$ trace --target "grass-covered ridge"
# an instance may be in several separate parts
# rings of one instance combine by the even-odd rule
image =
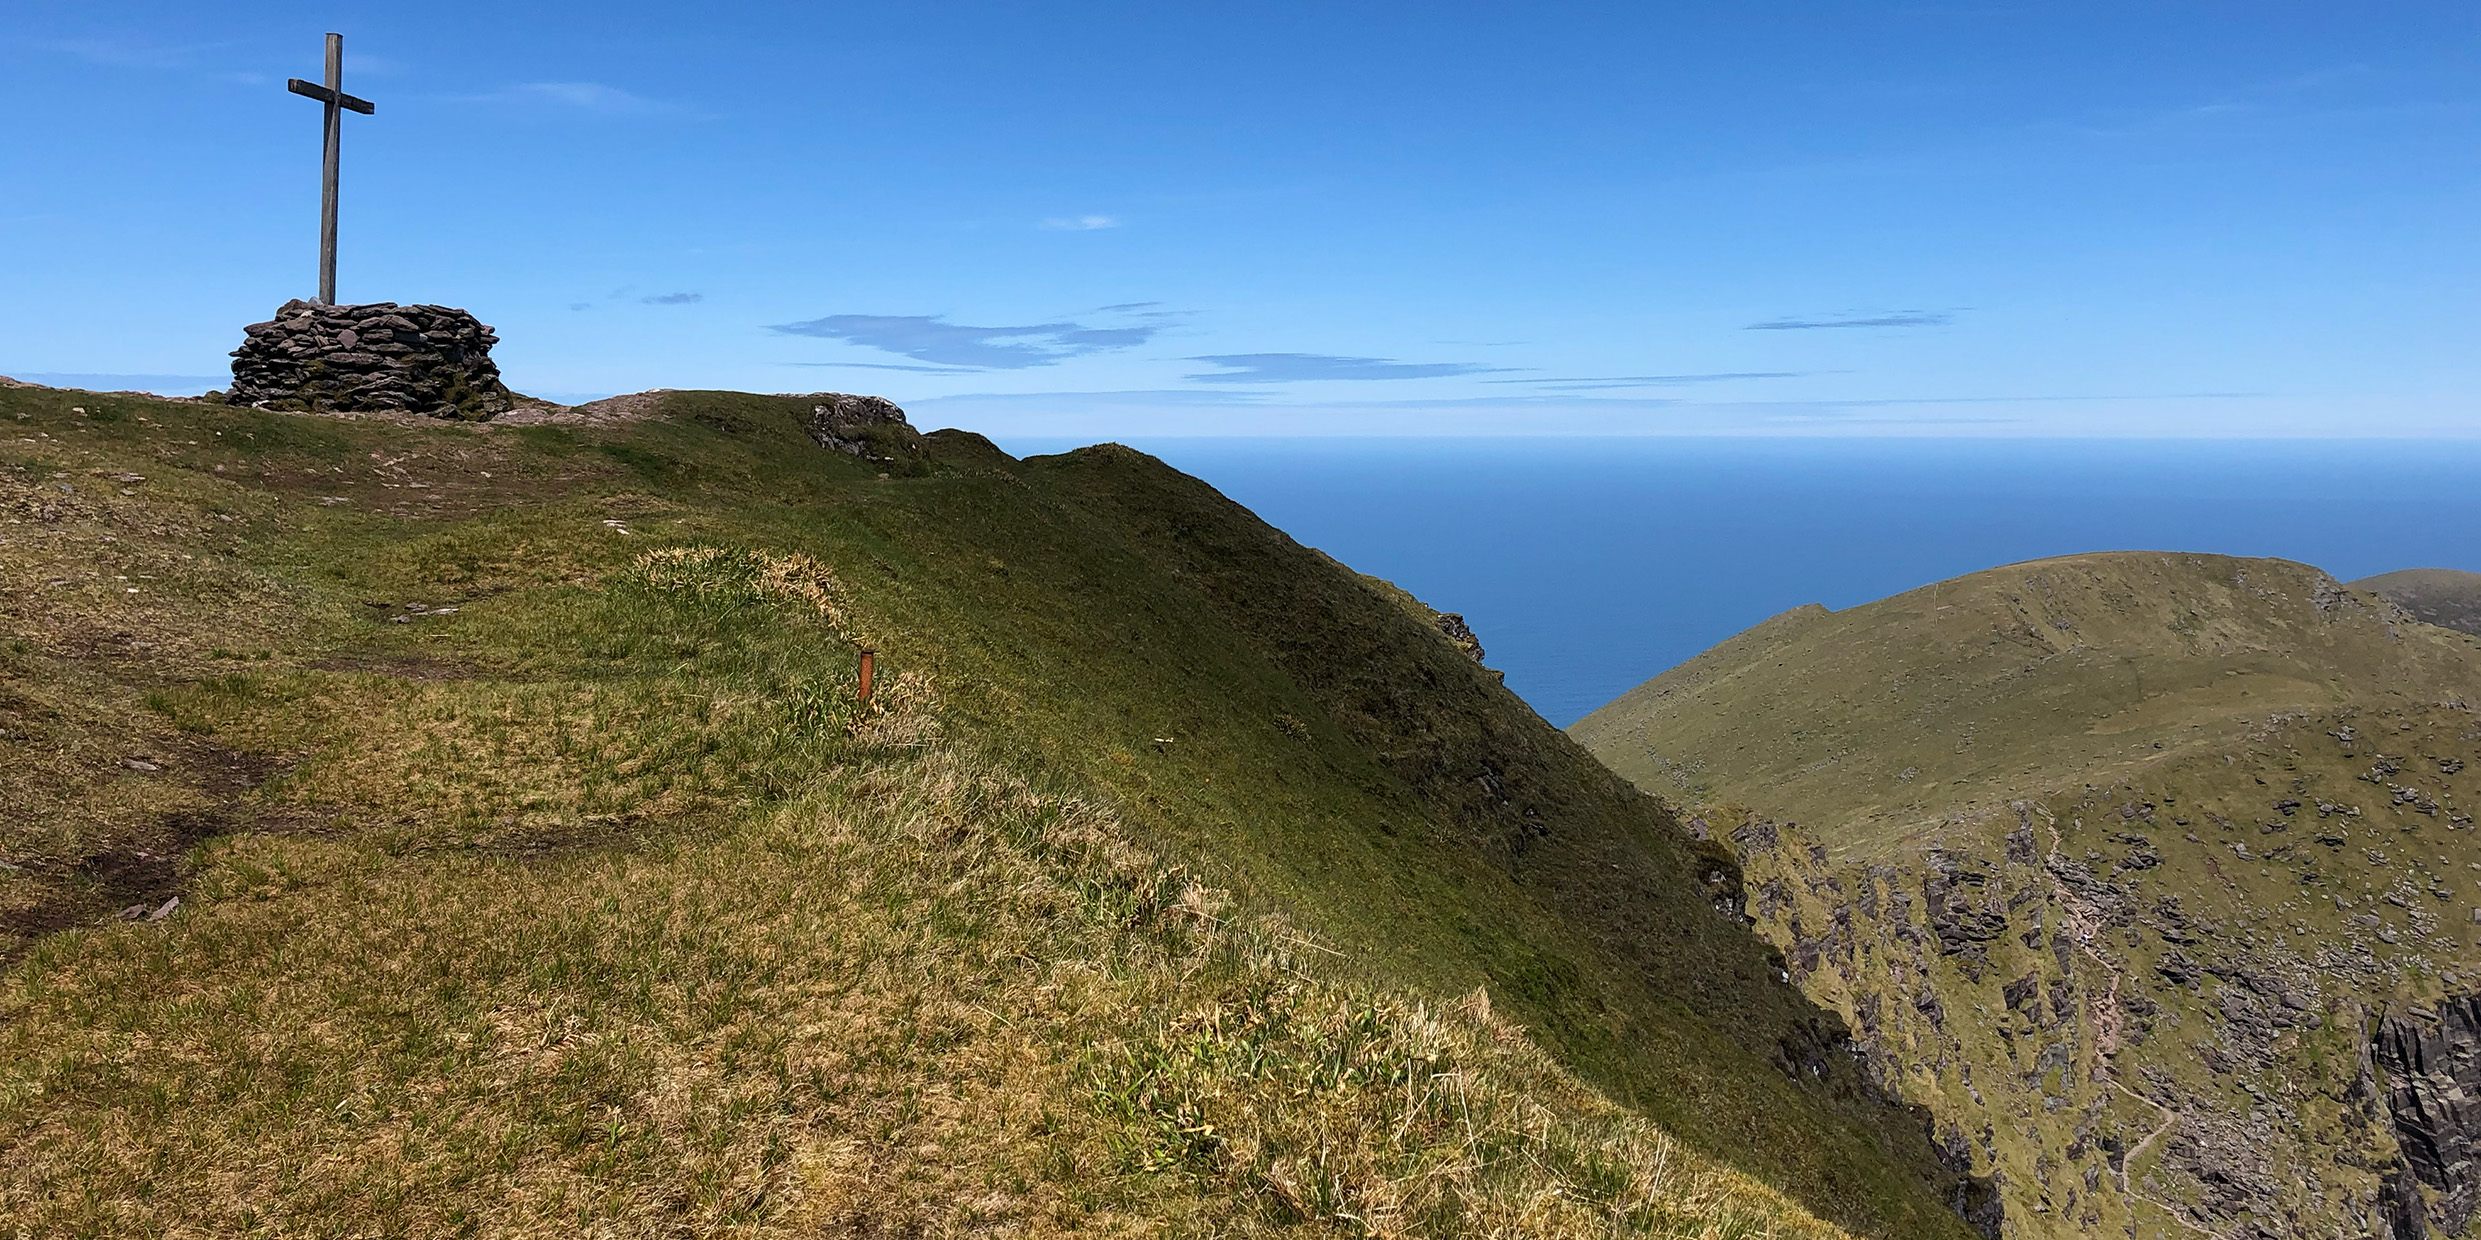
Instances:
[[[1837,613],[1809,607],[1768,621],[1633,691],[1576,725],[1575,734],[1642,785],[1707,807],[1706,821],[1743,851],[1752,912],[1806,993],[1846,1014],[1879,1078],[1936,1114],[1942,1139],[2000,1185],[2014,1236],[2282,1236],[2464,1234],[2468,1195],[2406,1165],[2406,1145],[2470,1153],[2474,1131],[2390,1100],[2403,1081],[2374,1050],[2383,1024],[2434,1030],[2440,1005],[2481,987],[2481,851],[2471,813],[2481,795],[2481,638],[2429,624],[2303,564],[2205,555],[2123,553],[2067,557],[1989,570]]]
[[[2481,634],[2481,573],[2448,569],[2406,569],[2352,581],[2351,588],[2373,592],[2392,601],[2425,622],[2469,633]]]
[[[2015,797],[2108,781],[2184,754],[2220,754],[2279,712],[2430,704],[2481,692],[2481,641],[2414,620],[2392,604],[2294,562],[2193,554],[2131,552],[2062,557],[1988,570],[1833,614],[1814,604],[1773,618],[1626,693],[1574,725],[1573,732],[1626,777],[1687,802],[1738,800],[1802,820],[1835,818],[1843,843],[1864,852],[1917,838],[1954,814],[1998,814]]]
[[[1292,1226],[1391,1234],[1952,1235],[1919,1120],[1868,1096],[1762,945],[1709,905],[1736,882],[1730,866],[1510,697],[1403,597],[1287,540],[1197,482],[1119,448],[1018,463],[971,436],[943,432],[888,467],[817,449],[798,428],[799,400],[674,393],[656,419],[607,427],[407,425],[19,388],[0,395],[0,917],[0,1218],[38,1234],[229,1233],[1249,1232]],[[874,709],[852,705],[857,642],[880,652]]]

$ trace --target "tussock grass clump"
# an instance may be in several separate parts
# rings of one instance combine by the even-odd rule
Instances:
[[[1770,1190],[1701,1158],[1556,1069],[1518,1029],[1491,1016],[1485,990],[1451,1009],[1336,984],[1323,976],[1316,943],[1297,937],[1279,918],[1215,929],[1206,948],[1218,961],[1211,977],[1192,976],[1168,999],[1189,1004],[1146,1033],[1096,1050],[1086,1061],[1086,1077],[1102,1112],[1127,1124],[1114,1146],[1124,1170],[1182,1173],[1249,1205],[1262,1223],[1321,1224],[1373,1235],[1477,1235],[1824,1236],[1842,1233],[1794,1213]],[[1198,915],[1186,901],[1172,912]]]
[[[696,546],[654,549],[637,557],[620,580],[628,587],[687,600],[697,610],[721,610],[767,602],[789,603],[813,613],[835,636],[858,647],[872,646],[831,571],[812,557],[799,553],[779,554],[740,548]],[[927,674],[908,668],[889,677],[866,703],[860,700],[855,685],[807,678],[775,686],[771,694],[784,715],[787,728],[796,735],[838,730],[851,739],[878,747],[920,747],[939,736],[934,682]]]
[[[851,639],[851,622],[838,598],[840,591],[830,570],[811,557],[797,553],[780,555],[740,548],[695,546],[654,549],[634,559],[625,580],[647,590],[686,596],[702,606],[723,609],[768,599],[796,601],[814,609],[838,633]]]

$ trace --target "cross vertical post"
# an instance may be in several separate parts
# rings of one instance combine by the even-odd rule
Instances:
[[[331,32],[325,36],[324,85],[291,78],[286,86],[290,92],[318,100],[324,104],[324,136],[320,254],[319,302],[329,305],[336,304],[335,277],[340,161],[341,112],[348,109],[367,115],[375,113],[374,104],[342,92],[342,35]]]
[[[341,109],[335,96],[341,92],[342,61],[341,33],[326,34],[325,44],[324,85],[330,96],[324,107],[319,299],[323,304],[336,305],[335,269],[338,217],[340,168]]]

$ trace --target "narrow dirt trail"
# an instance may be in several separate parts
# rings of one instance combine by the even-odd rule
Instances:
[[[2115,1056],[2118,1046],[2118,992],[2125,975],[2121,968],[2092,945],[2097,931],[2089,918],[2083,914],[2064,883],[2045,865],[2044,869],[2053,890],[2054,906],[2061,909],[2079,950],[2110,976],[2108,989],[2096,1006],[2097,1046],[2106,1056]],[[2114,1062],[2109,1084],[2121,1094],[2160,1112],[2163,1122],[2123,1153],[2117,1177],[2122,1195],[2154,1205],[2175,1223],[2189,1231],[2221,1240],[2217,1234],[2188,1220],[2181,1211],[2165,1201],[2132,1188],[2128,1171],[2146,1149],[2177,1126],[2182,1117],[2178,1111],[2132,1090],[2119,1080]],[[2053,818],[2044,820],[2051,842],[2050,857],[2065,858],[2063,839]]]

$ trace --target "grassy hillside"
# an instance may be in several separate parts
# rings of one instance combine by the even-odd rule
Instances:
[[[0,636],[0,1219],[32,1234],[1255,1232],[1293,1226],[1374,1234],[1963,1235],[1922,1118],[1884,1100],[1840,1054],[1834,1020],[1779,980],[1774,955],[1730,914],[1737,870],[1504,691],[1407,596],[1296,545],[1202,485],[1124,448],[1016,462],[970,434],[878,434],[866,460],[814,446],[798,399],[676,392],[591,423],[477,426],[318,418],[122,396],[0,390]],[[868,710],[853,705],[858,648],[877,650],[880,688]]]
[[[2399,605],[2422,621],[2468,633],[2481,634],[2481,573],[2448,569],[2405,569],[2350,582],[2352,588],[2375,593]]]
[[[1775,618],[1637,689],[1576,725],[1575,735],[1641,784],[1707,807],[1702,819],[1746,858],[1752,911],[1808,994],[1848,1015],[1879,1078],[1937,1114],[1943,1138],[1998,1181],[2013,1235],[2413,1235],[2410,1214],[2461,1230],[2467,1190],[2406,1166],[2405,1148],[2429,1121],[2383,1099],[2398,1077],[2373,1050],[2383,1021],[2434,1030],[2447,1000],[2481,989],[2481,852],[2470,829],[2480,751],[2481,639],[2415,621],[2390,604],[2295,563],[2131,552],[2040,561],[1972,575],[1836,614],[1812,607]]]

